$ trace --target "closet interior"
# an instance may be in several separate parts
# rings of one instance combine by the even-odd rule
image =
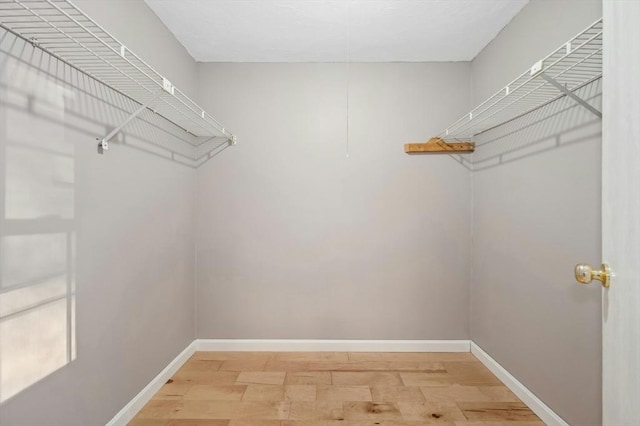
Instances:
[[[340,352],[471,352],[504,381],[513,376],[512,390],[546,424],[597,424],[601,415],[600,292],[573,284],[573,263],[583,260],[598,264],[601,243],[599,210],[582,211],[581,200],[599,200],[603,59],[603,25],[601,0],[571,0],[559,5],[551,18],[546,0],[521,1],[521,9],[472,58],[457,61],[389,62],[196,62],[162,13],[162,0],[0,0],[0,238],[0,424],[126,424],[195,351],[313,351],[315,359],[305,363],[306,374],[328,354]],[[355,356],[344,369],[376,364],[375,356]],[[425,390],[418,393],[425,403],[449,404]],[[414,368],[443,373],[443,366],[434,361]],[[194,367],[216,360],[195,357],[185,365]],[[349,19],[356,19],[358,2],[350,0]],[[146,418],[149,426],[173,424]],[[460,399],[472,392],[460,385]],[[519,421],[496,414],[494,420]],[[296,3],[282,0],[284,10]]]

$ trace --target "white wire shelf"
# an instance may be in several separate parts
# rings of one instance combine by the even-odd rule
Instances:
[[[223,138],[230,144],[235,144],[235,136],[191,99],[175,87],[164,77],[68,0],[0,0],[0,26],[76,69],[90,76],[115,91],[139,104],[140,108],[132,113],[121,125],[101,138],[101,147],[108,150],[108,140],[139,114],[148,109],[161,116],[194,137],[183,140],[196,148],[212,138]]]
[[[568,96],[601,118],[601,112],[575,94],[580,89],[602,77],[602,41],[603,25],[600,19],[518,77],[502,89],[455,122],[438,136],[448,142],[473,141],[476,136],[523,116],[561,98]]]

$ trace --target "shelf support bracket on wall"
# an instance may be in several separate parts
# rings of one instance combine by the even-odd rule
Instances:
[[[118,133],[127,125],[145,110],[151,106],[167,89],[162,89],[155,95],[132,113],[120,124],[101,139],[98,145],[98,152],[102,154],[109,149],[108,143],[110,139],[114,137]]]
[[[475,144],[471,142],[454,142],[448,143],[439,137],[435,137],[424,143],[411,143],[405,144],[405,153],[410,154],[441,153],[469,153],[473,152],[475,148]]]
[[[588,110],[598,117],[602,119],[602,113],[587,102],[578,96],[573,92],[566,87],[561,84],[553,78],[543,72],[542,71],[539,75],[545,80],[564,94],[574,100],[574,101]]]

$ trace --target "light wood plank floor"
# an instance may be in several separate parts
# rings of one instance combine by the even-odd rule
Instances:
[[[470,353],[382,353],[306,352],[291,353],[259,352],[197,352],[132,420],[131,426],[338,426],[446,424],[460,426],[544,426],[543,422]]]

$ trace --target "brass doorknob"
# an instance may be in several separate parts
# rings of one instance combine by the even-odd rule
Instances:
[[[596,280],[601,282],[603,287],[609,288],[610,284],[610,280],[611,274],[609,266],[606,264],[602,264],[602,270],[594,270],[591,266],[584,264],[578,264],[575,268],[575,276],[577,281],[582,284],[589,284],[591,281]]]

